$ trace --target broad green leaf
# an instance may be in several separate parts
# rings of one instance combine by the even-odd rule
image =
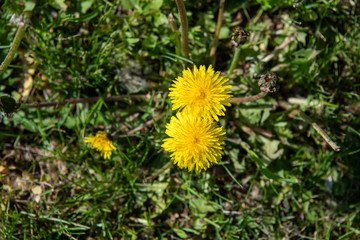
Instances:
[[[89,8],[90,10],[90,8],[92,5],[94,0],[85,0],[81,1],[81,11],[83,14],[86,13]]]
[[[187,238],[187,234],[182,230],[178,228],[173,228],[173,230],[179,237],[183,239]]]
[[[154,25],[157,27],[164,25],[167,25],[168,23],[168,19],[166,15],[160,12],[159,12],[155,14],[154,19],[155,17]]]
[[[145,6],[144,11],[145,12],[150,12],[159,10],[163,3],[163,0],[151,0],[153,1],[149,1],[151,2]]]
[[[135,43],[139,42],[139,38],[126,38],[126,41],[129,46],[133,46]]]
[[[282,155],[284,150],[279,148],[280,141],[278,140],[270,139],[265,137],[259,136],[259,137],[264,144],[262,147],[267,157],[272,160],[275,159],[276,159]]]
[[[55,1],[50,1],[50,5],[57,9],[61,10],[66,11],[68,6],[66,5],[65,0],[53,0]]]
[[[260,168],[264,167],[264,165],[262,161],[261,161],[259,157],[256,153],[249,149],[248,152],[252,160],[253,160],[257,163]]]
[[[129,10],[134,8],[138,10],[140,10],[139,4],[139,0],[122,0],[121,3],[125,10]]]
[[[273,179],[277,180],[281,178],[279,176],[275,174],[267,168],[260,168],[261,173],[266,176],[266,177],[270,179]]]
[[[221,27],[219,35],[219,39],[226,39],[230,37],[231,37],[231,31],[228,27],[224,26],[222,27]]]
[[[26,0],[25,5],[24,11],[32,11],[34,8],[36,4],[33,2],[31,1],[27,1]]]
[[[24,118],[22,121],[23,124],[25,129],[26,129],[32,132],[37,132],[36,128],[36,124],[32,121],[28,120],[29,119]]]
[[[304,21],[316,21],[318,18],[318,16],[316,12],[312,10],[307,10],[303,16],[302,17]]]
[[[200,198],[192,198],[190,201],[190,206],[195,210],[200,213],[207,213],[216,211],[215,207],[213,205],[209,204],[209,202],[204,199]]]

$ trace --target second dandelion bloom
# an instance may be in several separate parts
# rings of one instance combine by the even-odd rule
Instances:
[[[116,148],[113,144],[111,140],[108,139],[107,134],[103,131],[98,131],[95,136],[91,135],[89,137],[85,137],[85,142],[91,144],[93,148],[99,151],[101,156],[105,158],[103,159],[110,159],[113,150],[116,150]]]
[[[209,118],[204,118],[192,113],[188,109],[180,112],[171,118],[170,122],[166,127],[166,134],[170,137],[165,139],[162,146],[167,152],[172,152],[170,156],[173,161],[181,168],[187,168],[190,172],[194,169],[200,172],[219,162],[223,154],[225,136],[225,132],[221,126],[220,128],[215,121]]]
[[[173,110],[180,109],[187,109],[194,113],[202,116],[205,118],[212,118],[218,121],[218,116],[222,116],[225,115],[225,106],[230,106],[231,90],[227,90],[233,86],[228,85],[224,85],[228,80],[220,76],[220,72],[215,72],[211,65],[206,69],[203,65],[198,68],[195,65],[193,72],[189,69],[183,71],[183,76],[176,79],[169,90],[170,90],[169,96],[172,101],[173,106]]]

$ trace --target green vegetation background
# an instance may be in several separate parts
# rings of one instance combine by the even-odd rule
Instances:
[[[167,95],[171,81],[181,74],[184,66],[175,43],[179,34],[171,32],[167,14],[173,13],[178,27],[180,22],[175,2],[170,0],[76,1],[47,1],[37,0],[25,36],[11,66],[0,77],[0,91],[13,97],[20,102],[47,102],[75,98],[122,96],[118,102],[97,101],[92,103],[68,104],[64,106],[24,109],[4,118],[0,126],[1,188],[0,211],[0,234],[3,239],[294,239],[360,239],[360,109],[359,100],[360,46],[359,1],[326,1],[226,0],[215,69],[227,73],[234,51],[231,41],[231,31],[239,25],[251,33],[250,39],[241,47],[240,61],[230,79],[234,96],[250,96],[260,92],[257,81],[260,74],[270,71],[280,76],[280,90],[255,102],[236,104],[227,109],[226,117],[220,120],[226,131],[228,139],[224,156],[220,164],[200,173],[186,171],[174,166],[160,170],[169,160],[168,154],[161,147],[165,126],[173,112]],[[189,25],[189,39],[190,59],[197,65],[209,65],[209,50],[214,38],[219,2],[207,0],[185,1]],[[0,21],[0,60],[5,58],[17,28],[16,24],[10,24],[10,17],[16,13],[20,16],[25,6],[34,7],[29,1],[8,1],[2,6]],[[95,134],[100,129],[109,133],[117,149],[108,161],[84,144],[84,136]],[[298,108],[320,125],[341,148],[340,152],[333,151],[319,134],[297,112]]]

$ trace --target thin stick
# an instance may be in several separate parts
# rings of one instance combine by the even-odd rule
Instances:
[[[155,121],[156,121],[164,117],[165,115],[165,113],[163,113],[161,114],[153,119],[152,119],[137,127],[131,130],[127,133],[129,135],[134,134],[134,133],[139,131],[148,126],[152,125],[155,119]]]
[[[216,52],[219,36],[220,31],[222,24],[223,14],[224,10],[224,6],[225,0],[220,0],[219,12],[218,13],[217,25],[214,38],[214,41],[210,51],[211,64],[214,66],[215,66],[216,60]]]
[[[14,39],[12,43],[11,47],[6,57],[2,63],[0,67],[0,75],[7,69],[11,62],[20,44],[25,32],[27,26],[26,21],[27,23],[27,19],[29,19],[31,15],[31,12],[26,12],[25,14],[25,18],[23,22],[21,22]]]
[[[172,13],[171,12],[168,16],[168,19],[172,30],[175,34],[176,53],[178,55],[180,55],[181,43],[180,44],[179,32],[178,28],[175,22],[174,17]]]
[[[267,62],[271,60],[274,56],[284,48],[287,46],[296,39],[293,35],[292,37],[287,38],[282,44],[278,46],[268,55],[261,60],[263,62]]]
[[[333,141],[332,140],[325,132],[324,130],[319,127],[317,123],[313,122],[312,125],[314,128],[323,138],[333,149],[335,151],[340,151],[340,147]]]
[[[87,103],[97,102],[101,97],[91,97],[87,98],[71,99],[66,99],[62,101],[46,102],[34,103],[22,104],[19,108],[19,110],[23,109],[34,108],[48,107],[55,106],[62,106],[68,104]],[[110,96],[105,98],[104,101],[112,101],[114,102],[119,101],[123,101],[128,97],[130,97],[136,99],[142,99],[146,97],[143,95],[131,95],[129,96]]]
[[[233,98],[229,101],[232,103],[236,103],[245,102],[255,101],[267,95],[267,92],[262,92],[258,94],[253,96],[247,97],[241,97]]]
[[[187,19],[186,12],[183,0],[176,0],[176,2],[178,9],[180,17],[181,23],[181,44],[182,56],[188,59],[189,59],[188,37],[188,23]],[[187,68],[189,67],[189,63],[185,61],[184,62],[185,68]]]
[[[335,151],[340,151],[340,148],[327,134],[317,123],[312,121],[305,113],[299,110],[297,110],[300,116],[307,122],[312,125],[312,126],[320,135],[332,148]]]
[[[282,107],[286,109],[287,110],[292,110],[300,116],[303,120],[310,124],[331,147],[334,151],[341,151],[340,146],[337,145],[328,135],[317,123],[312,121],[312,119],[305,114],[305,113],[298,109],[293,109],[291,105],[288,103],[284,101],[279,101],[278,103],[280,107]]]
[[[145,183],[155,178],[159,175],[170,166],[172,162],[170,161],[167,163],[160,169],[150,176],[145,178],[143,181]]]

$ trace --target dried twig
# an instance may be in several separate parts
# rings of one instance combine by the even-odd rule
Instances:
[[[171,165],[173,163],[170,161],[167,163],[161,168],[150,176],[145,178],[143,181],[145,183],[150,181],[157,177],[159,175]]]
[[[96,102],[102,97],[96,97],[83,98],[75,99],[66,99],[62,101],[45,102],[33,103],[27,103],[20,105],[19,110],[23,109],[34,108],[48,107],[55,106],[62,106],[68,104],[87,103],[91,103]],[[122,96],[111,96],[104,98],[104,101],[114,102],[119,101],[124,101],[129,97],[133,99],[144,99],[147,97],[144,95],[126,95]]]
[[[181,44],[182,56],[186,58],[187,60],[189,57],[188,38],[188,23],[187,19],[186,12],[183,0],[176,0],[176,2],[178,9],[180,17],[181,23]],[[189,63],[186,61],[184,61],[185,68],[187,68],[189,67]]]
[[[224,10],[224,6],[225,0],[220,0],[219,12],[218,13],[217,25],[214,38],[213,44],[210,51],[210,56],[212,65],[215,66],[216,58],[216,52],[219,36],[220,31],[222,24],[223,14]]]
[[[252,96],[246,97],[242,97],[232,98],[230,102],[235,103],[246,102],[255,101],[267,95],[267,92],[260,92],[259,94]]]
[[[139,131],[148,126],[153,124],[154,120],[156,121],[160,119],[165,116],[165,113],[162,113],[162,114],[158,116],[153,119],[152,119],[137,127],[129,131],[127,134],[132,134]]]
[[[261,60],[263,62],[267,62],[271,60],[277,53],[287,46],[292,42],[295,40],[295,36],[294,36],[287,38],[282,44],[278,46],[268,55]]]
[[[179,36],[179,31],[174,19],[174,17],[172,13],[171,12],[168,16],[168,20],[170,24],[172,31],[176,34],[175,36],[176,52],[177,55],[180,55],[181,46],[181,42]]]
[[[337,145],[328,135],[317,123],[312,121],[312,119],[305,114],[305,113],[298,109],[292,109],[292,108],[289,103],[282,101],[280,101],[278,102],[279,106],[280,106],[288,110],[292,110],[292,111],[303,119],[303,120],[312,125],[312,126],[320,135],[329,145],[335,151],[340,151],[340,146]]]

